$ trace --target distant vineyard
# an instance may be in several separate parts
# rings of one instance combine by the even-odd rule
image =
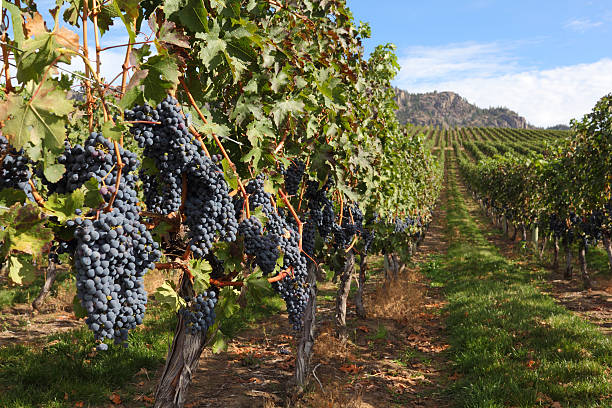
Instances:
[[[427,144],[431,147],[432,151],[439,153],[446,148],[458,149],[461,155],[465,154],[473,160],[479,161],[485,158],[492,157],[498,154],[503,155],[507,153],[522,156],[543,152],[546,147],[571,135],[571,131],[555,130],[542,130],[480,127],[445,128],[426,126],[416,126],[409,128],[408,133],[412,135],[420,133],[424,135]]]
[[[612,267],[612,203],[610,165],[610,138],[604,129],[609,129],[608,117],[612,103],[612,96],[608,95],[600,100],[592,112],[584,117],[582,121],[573,123],[573,131],[497,129],[489,128],[464,128],[457,130],[434,130],[429,137],[429,142],[440,148],[450,140],[458,162],[461,173],[474,196],[492,217],[507,230],[512,223],[516,233],[520,228],[523,239],[527,240],[527,230],[531,230],[536,242],[538,233],[543,233],[545,247],[547,238],[553,242],[555,269],[559,266],[558,256],[561,244],[566,255],[565,278],[572,278],[572,245],[577,244],[581,276],[587,289],[593,286],[586,265],[586,251],[601,244],[606,251]],[[440,132],[446,137],[438,137]]]

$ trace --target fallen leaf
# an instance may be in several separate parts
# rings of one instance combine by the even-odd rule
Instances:
[[[368,333],[370,331],[368,327],[366,326],[359,326],[358,329],[366,333]]]
[[[347,373],[358,374],[362,369],[362,367],[357,367],[356,364],[352,364],[350,365],[345,365],[340,367],[339,370],[345,373]]]
[[[122,403],[120,396],[116,393],[112,393],[110,397],[109,398],[114,404],[118,405]]]

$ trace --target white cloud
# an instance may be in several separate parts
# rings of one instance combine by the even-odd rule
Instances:
[[[596,28],[603,25],[603,22],[599,21],[593,21],[589,19],[585,18],[579,19],[574,19],[565,24],[564,28],[579,32],[584,32],[590,29]]]
[[[469,43],[430,48],[420,47],[412,47],[405,57],[400,59],[401,70],[394,84],[400,88],[413,92],[444,91],[454,91],[480,107],[503,106],[510,108],[526,118],[531,123],[537,126],[549,126],[562,123],[568,124],[571,119],[580,118],[591,110],[599,98],[612,91],[612,59],[606,58],[596,62],[558,67],[551,69],[540,70],[520,67],[517,59],[508,55],[509,46],[505,47],[495,44],[481,44]]]
[[[494,43],[459,43],[433,47],[416,46],[409,48],[399,60],[402,68],[397,80],[401,82],[415,82],[425,80],[474,76],[490,76],[506,72],[510,69],[517,66],[517,61],[508,54],[506,49],[510,47]]]

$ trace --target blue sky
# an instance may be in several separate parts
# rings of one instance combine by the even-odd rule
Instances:
[[[455,91],[480,107],[505,106],[518,112],[534,125],[547,126],[564,123],[588,113],[600,97],[612,91],[612,0],[503,0],[432,0],[419,2],[412,0],[346,0],[356,20],[370,23],[373,37],[365,42],[366,52],[370,52],[378,44],[395,43],[402,68],[393,84],[411,92],[442,91]],[[104,52],[102,74],[107,78],[115,77],[123,61],[123,48]],[[114,28],[103,38],[104,46],[128,42],[121,21],[117,21]],[[46,11],[56,0],[38,0],[44,18],[50,17]],[[94,55],[92,31],[90,37],[90,55]],[[82,64],[75,60],[72,69],[83,69]]]
[[[367,53],[378,44],[390,42],[395,43],[402,68],[394,84],[409,91],[455,91],[480,106],[506,106],[517,111],[535,125],[544,126],[565,123],[588,112],[599,98],[612,90],[612,0],[536,0],[528,1],[474,0],[460,1],[432,0],[425,2],[393,0],[382,0],[375,2],[364,0],[347,0],[356,20],[369,22],[372,28],[372,38],[365,43]]]

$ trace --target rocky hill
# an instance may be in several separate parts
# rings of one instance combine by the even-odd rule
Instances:
[[[398,120],[402,123],[411,123],[417,125],[431,125],[443,127],[498,127],[521,128],[533,128],[525,119],[507,108],[490,108],[486,109],[480,108],[470,103],[464,98],[453,92],[435,92],[420,94],[414,94],[396,88],[396,102],[399,108],[397,112]]]

